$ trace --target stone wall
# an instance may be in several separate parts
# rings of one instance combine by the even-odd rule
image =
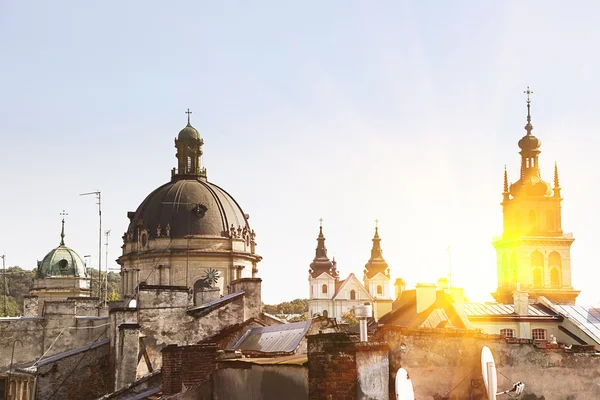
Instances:
[[[300,365],[274,364],[256,364],[246,361],[227,361],[219,363],[219,369],[215,372],[213,380],[213,400],[227,400],[234,399],[257,400],[268,399],[303,400],[308,399],[308,370],[306,366]],[[192,400],[192,397],[182,397],[182,399],[188,398]]]
[[[79,347],[108,337],[108,318],[96,307],[90,307],[85,299],[70,299],[56,302],[45,302],[43,316],[15,318],[0,318],[0,375],[6,372],[10,365],[13,342],[16,343],[13,364],[17,366],[27,366],[38,360],[42,355],[46,357]]]
[[[184,387],[188,388],[199,384],[209,379],[216,368],[217,345],[213,344],[202,344],[200,345],[182,346],[170,345],[162,349],[163,362],[162,373],[162,388],[165,395],[175,394],[181,392]]]
[[[36,395],[38,399],[48,399],[83,400],[94,399],[111,390],[109,368],[109,343],[105,339],[103,342],[70,354],[66,354],[62,357],[51,362],[41,363],[37,371]]]
[[[600,399],[600,357],[588,348],[575,346],[570,350],[562,349],[557,346],[544,343],[536,344],[529,340],[519,339],[510,341],[499,335],[487,335],[473,331],[453,329],[429,329],[386,326],[378,329],[374,336],[375,340],[388,342],[390,349],[390,390],[392,394],[396,371],[401,367],[407,370],[414,385],[415,397],[421,399],[484,399],[481,380],[480,354],[483,346],[487,346],[491,349],[497,365],[499,390],[510,389],[515,381],[522,381],[525,385],[525,395],[522,399],[583,399]]]
[[[336,399],[387,400],[389,396],[388,379],[389,375],[388,352],[388,347],[385,343],[371,342],[358,342],[356,337],[345,333],[331,333],[325,334],[312,335],[308,337],[308,364],[309,400],[323,400]]]

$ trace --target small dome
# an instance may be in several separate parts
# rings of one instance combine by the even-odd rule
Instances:
[[[198,131],[188,123],[188,125],[178,133],[178,140],[187,140],[191,139],[196,140],[200,140],[200,135]]]
[[[61,245],[51,251],[44,257],[42,261],[38,261],[37,278],[44,278],[54,276],[64,276],[87,277],[86,267],[80,256],[73,250],[61,244]]]
[[[541,148],[541,140],[536,137],[530,133],[529,133],[519,140],[518,145],[522,150],[527,151],[531,151],[539,149],[540,146]]]
[[[527,196],[549,196],[552,194],[552,190],[551,185],[547,182],[543,180],[537,175],[532,175],[530,176],[524,177],[510,186],[510,192],[512,196],[517,197],[522,195]]]

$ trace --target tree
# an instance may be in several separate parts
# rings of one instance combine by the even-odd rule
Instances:
[[[106,275],[104,271],[100,271],[100,283],[98,279],[98,270],[93,268],[87,267],[87,274],[91,279],[90,283],[91,287],[91,297],[97,297],[103,301],[104,299],[105,282],[104,280]],[[107,281],[108,291],[108,300],[115,300],[120,298],[121,286],[121,277],[119,273],[109,272]]]
[[[12,296],[0,296],[0,317],[4,317],[15,316],[21,315],[22,313],[19,306],[16,301]],[[4,311],[4,300],[6,300],[6,314]]]
[[[289,302],[283,302],[278,304],[272,305],[263,305],[263,312],[271,314],[303,314],[308,312],[308,304],[306,299],[296,299]]]
[[[30,289],[33,287],[33,279],[35,278],[36,270],[25,270],[17,266],[7,268],[6,273],[6,288],[3,288],[0,295],[0,312],[3,312],[4,302],[2,296],[7,295],[7,311],[5,316],[13,316],[22,315],[23,297],[29,294]],[[16,309],[8,306],[8,303],[13,303],[16,305]],[[3,276],[0,282],[0,287],[3,287],[4,283]]]
[[[343,313],[341,317],[342,322],[348,323],[347,324],[351,327],[356,326],[358,323],[359,322],[352,311],[348,311],[348,312]]]

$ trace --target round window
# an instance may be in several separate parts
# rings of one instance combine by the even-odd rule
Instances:
[[[60,268],[63,270],[67,268],[68,266],[68,261],[65,259],[61,259],[58,263]]]

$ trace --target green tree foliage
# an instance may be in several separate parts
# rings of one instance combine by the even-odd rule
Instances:
[[[21,311],[19,306],[13,297],[9,296],[5,296],[1,295],[0,298],[0,317],[17,316],[21,314]],[[6,313],[5,310],[5,304],[6,306]],[[6,303],[3,301],[6,300]]]
[[[101,271],[100,276],[101,282],[99,282],[98,277],[98,270],[91,268],[87,268],[88,277],[91,277],[92,297],[97,297],[101,299],[104,299],[105,284],[104,281],[106,275],[104,271]],[[109,271],[108,276],[108,300],[116,300],[120,299],[121,291],[121,278],[120,274]]]
[[[33,280],[36,273],[36,269],[32,270],[25,270],[17,266],[6,268],[6,287],[4,287],[4,277],[0,275],[0,286],[2,289],[0,292],[0,301],[3,295],[7,295],[7,312],[5,316],[17,316],[22,314],[23,298],[25,295],[29,294],[29,291],[33,285]],[[3,312],[4,302],[0,302],[0,312]],[[16,308],[8,308],[8,303],[15,304]]]
[[[308,304],[306,299],[296,299],[289,302],[283,302],[278,304],[272,305],[263,305],[263,312],[274,315],[279,314],[303,314],[308,312]]]
[[[343,313],[341,317],[342,322],[348,323],[347,324],[351,327],[356,326],[359,322],[352,311],[348,311],[348,312]]]

